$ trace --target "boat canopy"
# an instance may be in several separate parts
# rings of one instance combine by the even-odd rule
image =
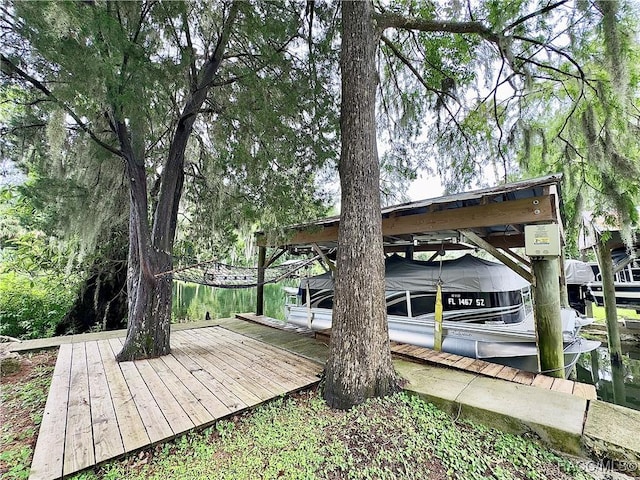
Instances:
[[[595,276],[593,270],[589,264],[580,260],[566,259],[564,263],[566,283],[579,285],[586,284],[595,280]]]
[[[395,254],[385,259],[386,269],[385,279],[387,291],[435,291],[439,278],[442,283],[442,290],[448,292],[495,292],[516,291],[528,287],[529,283],[508,267],[503,264],[482,259],[469,254],[453,260],[443,260],[441,267],[439,261],[427,262],[407,259]],[[303,279],[300,284],[301,289],[306,289],[308,284],[310,290],[333,290],[333,280],[330,272],[320,275]]]

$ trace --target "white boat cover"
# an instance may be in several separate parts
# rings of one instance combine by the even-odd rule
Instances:
[[[595,280],[595,276],[591,267],[589,264],[578,260],[566,259],[564,263],[566,283],[569,284],[581,285],[586,284]]]
[[[408,260],[398,255],[389,256],[386,260],[386,271],[385,278],[387,291],[434,291],[439,279],[441,279],[443,292],[497,292],[516,291],[529,286],[528,282],[508,267],[502,264],[478,258],[469,253],[457,259],[451,260],[443,260],[441,269],[439,261],[429,262]],[[305,290],[308,283],[310,290],[333,290],[333,281],[330,272],[302,280],[300,287]]]

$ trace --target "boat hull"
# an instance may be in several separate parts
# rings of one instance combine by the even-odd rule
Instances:
[[[445,352],[507,365],[533,372],[539,373],[536,339],[532,315],[530,313],[522,322],[507,324],[483,324],[444,320],[442,350]],[[387,314],[390,340],[433,349],[434,343],[434,324],[433,315],[426,315],[419,318],[412,318]],[[579,318],[572,309],[563,309],[563,340],[565,352],[565,367],[568,373],[581,353],[591,351],[599,346],[600,342],[582,339],[576,335],[580,328],[588,322]],[[332,323],[332,311],[328,309],[312,308],[302,305],[287,305],[284,310],[287,322],[317,331],[330,330]]]
[[[616,306],[623,308],[627,308],[631,309],[640,310],[640,282],[636,281],[632,282],[614,282]],[[603,290],[602,282],[592,282],[584,287],[588,295],[594,300],[597,305],[604,305]]]

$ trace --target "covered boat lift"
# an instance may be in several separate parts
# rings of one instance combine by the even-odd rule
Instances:
[[[525,246],[525,226],[530,225],[557,225],[562,245],[564,236],[560,212],[561,198],[560,194],[561,174],[548,176],[501,185],[494,187],[386,207],[381,210],[384,254],[403,252],[407,258],[412,258],[414,252],[433,251],[433,259],[443,250],[484,249],[533,285],[540,368],[552,375],[562,377],[564,373],[564,364],[560,306],[568,306],[562,254],[527,257],[513,250]],[[337,246],[340,217],[335,216],[309,223],[290,226],[277,235],[259,231],[256,238],[259,247],[258,270],[258,287],[256,313],[262,316],[264,299],[261,279],[266,269],[285,252],[297,254],[315,253],[321,256],[330,267],[334,269],[331,253]],[[274,248],[273,254],[267,259],[267,248]]]

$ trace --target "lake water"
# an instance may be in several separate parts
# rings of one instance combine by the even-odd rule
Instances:
[[[623,359],[621,366],[611,364],[609,352],[606,344],[590,353],[582,354],[576,366],[576,379],[584,383],[595,384],[599,399],[632,408],[640,411],[640,343],[622,343]]]
[[[595,385],[600,399],[640,410],[640,344],[623,344],[623,366],[612,366],[607,347],[601,347],[591,353],[583,354],[576,365],[576,376],[578,381]],[[256,307],[256,289],[222,289],[181,282],[174,282],[173,322],[181,322],[191,320],[204,320],[208,311],[212,318],[226,318],[238,313],[254,312]],[[265,285],[264,298],[265,315],[273,318],[284,319],[284,307],[285,295],[282,286],[296,286],[296,281],[289,281],[285,283]]]
[[[204,320],[207,312],[210,313],[211,318],[227,318],[239,313],[256,312],[256,288],[224,289],[195,284],[175,281],[173,285],[173,299],[172,318],[174,322],[182,322],[187,320]],[[285,296],[282,286],[294,286],[296,281],[279,284],[266,284],[264,290],[264,311],[265,315],[273,318],[284,319],[284,304]]]

